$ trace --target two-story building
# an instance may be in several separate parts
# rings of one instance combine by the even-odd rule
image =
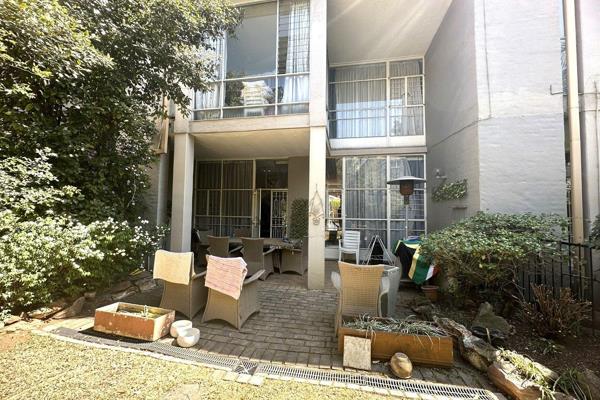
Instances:
[[[218,68],[211,92],[191,93],[190,115],[176,113],[168,150],[151,173],[154,185],[151,201],[159,223],[169,222],[171,229],[170,248],[175,251],[190,250],[192,227],[225,236],[242,231],[257,237],[286,237],[290,204],[300,197],[310,202],[308,287],[321,288],[324,282],[324,259],[337,257],[337,242],[345,230],[360,230],[363,248],[377,234],[389,248],[404,235],[404,208],[398,190],[385,182],[407,174],[427,179],[427,183],[418,185],[408,210],[409,234],[421,234],[482,210],[505,212],[567,213],[565,139],[561,65],[562,11],[559,1],[477,0],[306,0],[240,1],[234,2],[244,9],[244,19],[235,34],[216,41]],[[467,180],[467,195],[459,200],[433,201],[431,192],[442,183]]]

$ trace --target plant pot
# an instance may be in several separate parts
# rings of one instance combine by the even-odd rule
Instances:
[[[170,327],[170,334],[173,338],[177,338],[180,334],[181,332],[186,330],[192,328],[192,321],[186,320],[180,320],[172,323]]]
[[[156,307],[146,307],[142,305],[118,302],[96,309],[93,329],[100,332],[144,340],[149,341],[155,341],[169,333],[169,329],[175,318],[175,311]],[[149,315],[143,315],[146,310]]]
[[[200,337],[200,333],[199,329],[195,328],[189,328],[185,329],[179,330],[179,334],[177,338],[177,344],[181,347],[188,348],[186,347],[191,347],[198,343]]]
[[[438,293],[439,287],[434,285],[423,285],[421,288],[427,298],[432,302],[436,302],[438,299]]]
[[[343,354],[344,346],[344,338],[346,335],[371,339],[371,354],[373,359],[385,361],[389,361],[392,356],[398,352],[403,353],[416,365],[420,365],[436,367],[453,367],[453,339],[449,336],[438,336],[410,335],[392,332],[369,331],[345,327],[342,322],[354,319],[354,317],[343,317],[341,325],[338,329],[338,351]]]

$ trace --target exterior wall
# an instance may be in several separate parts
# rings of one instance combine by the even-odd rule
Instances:
[[[565,156],[562,98],[550,93],[550,86],[561,87],[560,18],[558,4],[546,2],[455,0],[450,7],[425,57],[427,97],[427,174],[429,181],[429,193],[443,181],[435,178],[436,168],[449,182],[467,178],[469,195],[463,200],[435,203],[428,198],[430,229],[436,229],[479,210],[506,212],[566,213]]]
[[[151,225],[162,225],[166,223],[167,215],[166,216],[168,181],[168,166],[169,160],[167,154],[161,154],[153,164],[148,169],[148,173],[150,186],[144,198],[146,208],[144,214],[144,218],[149,221]]]
[[[474,213],[479,210],[479,155],[477,126],[478,116],[478,105],[476,75],[476,53],[474,33],[474,9],[472,0],[455,0],[450,6],[425,56],[425,84],[427,92],[426,118],[427,132],[427,164],[428,194],[427,198],[428,214],[428,229],[435,230],[463,217]],[[443,183],[444,179],[435,178],[438,168],[441,175],[447,177],[445,181],[450,182],[464,179],[468,179],[468,196],[464,199],[451,202],[432,202],[431,195],[434,188]]]
[[[550,87],[560,87],[562,80],[560,39],[561,35],[561,21],[559,4],[555,2],[534,2],[515,0],[489,0],[484,2],[475,1],[475,34],[477,51],[479,114],[480,122],[478,128],[480,163],[480,206],[482,210],[506,212],[566,213],[565,152],[562,96],[550,94]]]
[[[596,0],[578,0],[576,4],[578,29],[578,44],[579,90],[581,97],[580,105],[581,109],[580,117],[582,137],[582,148],[584,195],[584,216],[586,235],[589,234],[589,228],[594,219],[600,212],[600,164],[599,155],[600,151],[599,110],[600,96],[597,92],[600,88],[600,27],[600,3]]]

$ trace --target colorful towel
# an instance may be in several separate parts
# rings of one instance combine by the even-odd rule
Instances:
[[[394,253],[400,260],[403,266],[407,269],[409,269],[408,275],[411,280],[417,284],[420,285],[434,276],[438,272],[438,268],[433,264],[428,264],[420,254],[420,246],[421,242],[418,240],[407,240],[403,241],[398,241]]]
[[[210,255],[207,257],[208,261],[207,270],[205,281],[205,286],[235,299],[239,299],[243,285],[244,280],[247,274],[247,264],[241,257],[233,258],[223,258]]]

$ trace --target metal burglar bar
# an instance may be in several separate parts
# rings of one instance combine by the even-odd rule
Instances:
[[[558,255],[543,255],[530,260],[526,265],[520,268],[517,275],[519,288],[525,300],[531,302],[535,301],[531,284],[544,285],[552,289],[555,296],[558,296],[561,288],[570,288],[573,295],[577,300],[588,301],[592,304],[590,319],[590,326],[595,334],[600,332],[600,320],[598,316],[600,312],[600,264],[597,260],[600,256],[600,251],[587,244],[577,244],[564,241],[556,243]]]

